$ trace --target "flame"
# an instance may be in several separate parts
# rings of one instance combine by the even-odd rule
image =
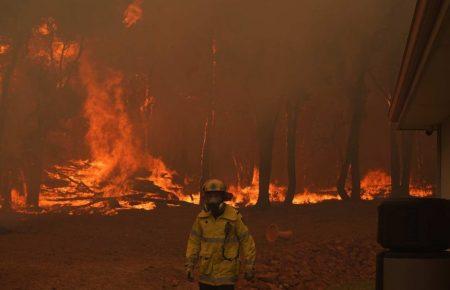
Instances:
[[[56,21],[52,18],[50,17],[48,18],[44,18],[38,26],[36,30],[38,33],[44,36],[46,36],[56,31],[57,29]]]
[[[135,0],[134,2],[130,3],[124,12],[123,17],[123,21],[122,21],[126,28],[129,28],[133,26],[141,19],[143,14],[143,10],[141,6],[143,2],[143,0]]]
[[[100,184],[106,182],[110,184],[105,190],[105,194],[109,196],[119,195],[128,190],[128,182],[129,176],[137,170],[139,165],[137,145],[133,139],[133,129],[127,114],[124,102],[124,94],[122,86],[123,77],[120,73],[113,71],[108,71],[104,73],[102,79],[100,79],[99,73],[95,71],[85,57],[80,65],[80,74],[82,82],[85,86],[87,91],[87,99],[85,105],[85,115],[89,122],[89,129],[86,137],[92,157],[95,161],[96,166],[90,167],[93,171],[91,176],[95,176],[95,183]]]
[[[68,58],[72,59],[76,57],[78,55],[79,51],[80,48],[78,43],[64,43],[63,41],[57,40],[52,43],[53,55],[58,59],[64,58]]]
[[[389,175],[385,172],[381,170],[374,170],[367,173],[361,181],[361,186],[363,193],[361,198],[365,200],[372,200],[376,197],[385,197],[389,196],[391,179]]]
[[[389,196],[390,192],[390,176],[385,172],[381,170],[374,170],[368,172],[361,181],[362,195],[362,200],[372,200],[376,198],[385,198]],[[237,205],[241,204],[245,206],[255,205],[257,201],[259,193],[258,187],[259,179],[259,173],[258,168],[254,168],[252,181],[250,186],[242,187],[238,185],[229,187],[229,190],[234,196],[232,204]],[[334,188],[326,188],[313,193],[308,189],[295,195],[293,201],[294,204],[310,204],[322,202],[328,200],[341,200],[341,199]],[[283,202],[286,194],[286,187],[272,182],[269,187],[270,199],[271,202]],[[432,188],[429,186],[425,188],[412,184],[410,191],[410,196],[421,197],[431,196],[432,192]]]
[[[8,52],[10,49],[10,45],[8,44],[0,44],[0,55],[8,53]]]
[[[317,193],[311,192],[307,189],[302,193],[299,193],[295,195],[293,200],[293,204],[312,204],[321,202],[327,200],[340,200],[341,198],[336,194]]]
[[[417,187],[410,188],[410,195],[414,197],[429,197],[433,194],[432,193],[433,190],[431,186],[427,186],[424,188],[415,188]]]
[[[74,41],[64,41],[57,35],[57,22],[52,18],[44,18],[38,26],[33,31],[28,47],[28,56],[36,62],[49,66],[64,68],[69,63],[77,59],[80,52],[80,44]]]
[[[361,187],[363,191],[362,199],[367,200],[371,200],[381,198],[386,198],[390,196],[391,190],[391,178],[385,171],[379,170],[372,170],[374,171],[369,171],[361,181]],[[410,196],[417,197],[427,197],[431,196],[433,191],[431,186],[421,186],[411,179],[409,192]]]
[[[85,88],[87,96],[84,107],[84,114],[89,124],[86,140],[90,150],[90,160],[84,160],[72,161],[65,165],[57,165],[47,170],[48,184],[43,185],[39,203],[41,207],[51,210],[53,209],[70,208],[69,213],[98,212],[109,215],[116,214],[118,210],[131,209],[151,210],[155,208],[154,200],[163,200],[177,202],[182,201],[199,203],[199,195],[185,195],[182,186],[173,182],[178,175],[176,171],[170,169],[160,158],[156,158],[142,151],[139,142],[135,138],[134,129],[126,108],[126,95],[123,85],[124,76],[120,72],[108,69],[101,70],[90,62],[88,57],[82,57],[79,71],[81,81]],[[149,107],[155,101],[153,97],[145,100]],[[134,201],[132,196],[139,196],[139,201]],[[135,188],[140,183],[143,188]]]
[[[232,203],[236,205],[242,204],[246,206],[255,205],[257,202],[259,194],[259,169],[256,167],[254,167],[251,185],[243,187],[239,184],[234,186],[230,186],[228,190],[234,195]],[[276,183],[270,183],[269,188],[269,198],[271,202],[280,202],[284,200],[285,193],[287,187],[278,185]]]
[[[146,98],[143,103],[140,107],[140,111],[143,113],[146,112],[150,112],[151,114],[154,104],[155,106],[155,98],[154,96],[150,96]]]
[[[13,209],[17,210],[25,208],[26,204],[26,195],[21,193],[20,191],[16,189],[12,189],[11,192],[11,204]]]
[[[177,174],[177,172],[168,168],[162,160],[158,158],[152,158],[150,162],[151,162],[151,174],[147,179],[151,181],[156,185],[165,191],[172,193],[171,198],[175,197],[180,200],[193,203],[199,204],[200,198],[199,194],[193,195],[187,195],[183,193],[183,187],[174,183],[174,178]]]
[[[84,107],[84,114],[89,124],[86,141],[90,149],[90,160],[73,161],[66,165],[58,165],[46,171],[50,182],[43,185],[39,205],[49,210],[56,208],[70,208],[69,213],[86,213],[100,212],[107,215],[117,214],[119,210],[132,209],[151,210],[156,207],[155,202],[163,200],[176,206],[182,202],[199,203],[200,194],[186,194],[183,186],[174,181],[179,177],[176,171],[169,168],[162,160],[142,151],[126,108],[126,93],[123,85],[125,76],[120,72],[109,69],[100,69],[89,62],[89,57],[84,57],[81,61],[79,72],[81,81],[85,88],[87,96]],[[368,200],[388,196],[390,189],[390,176],[382,170],[374,170],[367,173],[361,181],[363,199]],[[254,167],[251,185],[245,186],[239,184],[230,186],[229,190],[234,196],[231,204],[248,206],[257,204],[259,192],[259,169]],[[294,196],[293,204],[308,204],[340,199],[335,189],[325,189],[314,192],[307,190]],[[284,202],[287,187],[274,181],[269,184],[269,197],[271,202]],[[432,192],[412,185],[411,196],[427,196]],[[144,104],[138,110],[149,110],[155,102],[155,97],[150,97],[148,90]],[[21,204],[20,194],[14,193],[16,203]],[[189,182],[189,178],[185,178],[183,182]],[[135,187],[136,183],[142,187]]]

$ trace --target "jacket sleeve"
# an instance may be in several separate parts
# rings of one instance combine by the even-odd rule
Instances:
[[[256,252],[255,244],[253,239],[249,232],[247,227],[242,220],[242,217],[239,213],[236,223],[237,236],[239,241],[243,260],[243,265],[246,271],[253,271],[255,262]]]
[[[196,218],[189,236],[187,244],[186,257],[186,263],[185,265],[187,270],[192,269],[193,269],[196,264],[198,260],[200,249],[200,245],[202,232],[198,218]]]

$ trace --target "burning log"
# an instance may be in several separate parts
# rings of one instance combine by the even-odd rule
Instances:
[[[69,176],[61,172],[57,172],[56,174],[66,179],[71,182],[75,183],[77,185],[77,189],[80,191],[84,192],[88,192],[92,193],[96,195],[100,195],[102,194],[101,192],[97,192],[93,190],[82,181],[80,181],[76,180]],[[50,174],[47,170],[47,174],[51,175]],[[58,180],[54,178],[53,178],[53,180]],[[60,184],[63,181],[59,181]],[[59,182],[54,181],[57,183]]]

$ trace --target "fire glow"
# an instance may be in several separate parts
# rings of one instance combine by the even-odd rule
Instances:
[[[122,21],[126,28],[129,28],[133,26],[141,19],[143,14],[143,10],[141,6],[143,2],[143,0],[136,0],[130,4],[124,12],[123,21]]]
[[[59,165],[54,165],[46,169],[39,199],[39,207],[45,212],[63,212],[71,214],[96,213],[111,215],[121,210],[152,210],[160,204],[175,206],[186,204],[199,204],[200,196],[198,192],[185,192],[185,185],[196,179],[187,175],[181,185],[175,181],[180,179],[177,172],[169,167],[162,159],[143,152],[141,141],[136,136],[134,127],[126,107],[128,97],[124,85],[126,77],[123,73],[94,63],[87,52],[81,57],[81,42],[69,41],[58,35],[58,26],[54,18],[45,18],[34,29],[28,45],[28,57],[34,61],[49,67],[57,67],[60,71],[71,62],[79,62],[78,77],[86,97],[83,108],[83,115],[88,124],[85,140],[89,148],[89,156],[84,160],[71,160]],[[361,180],[362,200],[372,200],[386,198],[390,193],[390,176],[382,170],[371,170]],[[233,184],[228,188],[233,195],[232,204],[236,206],[251,206],[257,204],[259,193],[259,169],[255,166],[250,185]],[[307,189],[294,195],[293,204],[312,204],[332,200],[341,200],[334,187],[315,190]],[[144,0],[135,0],[124,10],[122,22],[126,28],[131,28],[142,20],[143,12],[142,5]],[[25,185],[19,189],[11,189],[11,201],[15,210],[26,210],[27,189]],[[287,187],[273,180],[269,186],[269,194],[271,203],[283,203],[286,195]],[[151,114],[157,99],[147,86],[144,103],[139,107],[141,115]],[[433,190],[429,187],[423,188],[412,183],[409,195],[419,197],[430,196]],[[218,46],[213,37],[211,48],[213,71],[213,87],[215,84],[216,57]],[[0,44],[0,55],[7,54],[11,48],[8,44]]]
[[[10,45],[6,44],[0,44],[0,55],[8,53],[9,49],[10,49]]]
[[[167,167],[161,159],[153,158],[151,174],[147,176],[137,178],[136,181],[147,185],[147,189],[129,187],[123,191],[117,190],[113,191],[115,195],[109,196],[102,195],[102,191],[111,187],[107,186],[103,190],[96,179],[103,175],[91,175],[95,172],[100,173],[108,166],[104,164],[86,161],[74,161],[65,166],[57,166],[47,171],[48,179],[47,184],[43,185],[40,200],[40,205],[45,212],[54,210],[59,211],[65,211],[74,214],[99,212],[105,214],[115,214],[119,211],[132,209],[139,210],[151,210],[157,207],[156,203],[160,202],[173,207],[185,203],[199,204],[199,193],[184,195],[182,185],[178,185],[172,181],[177,173]],[[384,172],[377,169],[366,174],[362,181],[363,200],[371,200],[385,198],[388,193],[390,185],[389,176]],[[252,184],[244,187],[234,185],[229,187],[229,191],[233,193],[234,197],[231,204],[235,206],[251,206],[256,204],[258,197],[258,169],[254,168]],[[312,192],[306,190],[295,195],[293,203],[298,205],[318,203],[329,200],[341,200],[334,189],[330,188]],[[272,182],[269,189],[271,203],[283,203],[287,187]],[[431,196],[432,188],[423,188],[412,186],[410,190],[411,196],[420,197]],[[13,201],[17,202],[15,208],[20,208],[24,206],[24,197],[15,189]],[[161,195],[162,191],[166,195]]]

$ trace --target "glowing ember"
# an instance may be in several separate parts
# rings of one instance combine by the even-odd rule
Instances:
[[[143,2],[143,0],[135,0],[135,1],[129,4],[129,5],[124,12],[123,21],[122,21],[124,25],[128,28],[132,27],[133,26],[141,19],[143,14],[143,10],[141,6]]]

